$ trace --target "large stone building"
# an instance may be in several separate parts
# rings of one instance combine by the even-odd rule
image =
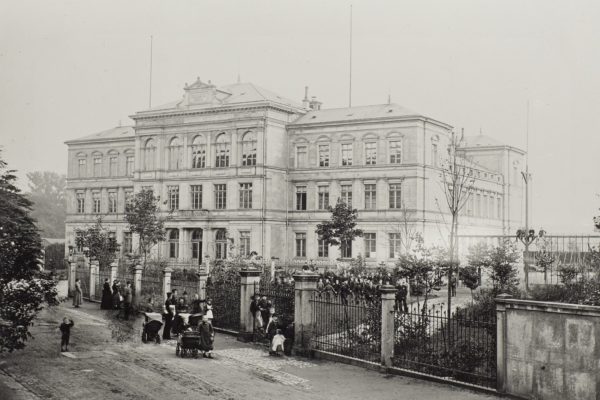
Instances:
[[[75,228],[91,224],[100,216],[122,245],[123,253],[136,249],[136,238],[130,234],[124,221],[124,210],[127,199],[142,188],[151,188],[160,196],[165,214],[173,210],[167,225],[167,241],[155,247],[156,256],[175,262],[199,263],[208,258],[225,258],[233,252],[245,255],[255,251],[266,258],[327,260],[360,255],[373,262],[390,261],[400,252],[402,233],[406,228],[423,233],[427,242],[444,242],[448,235],[449,216],[442,187],[442,168],[452,126],[392,104],[321,110],[321,102],[306,98],[301,105],[249,83],[240,83],[219,87],[198,81],[185,87],[182,100],[133,114],[134,126],[115,128],[68,142],[68,204],[66,229],[67,245],[73,245]],[[473,171],[474,190],[461,215],[460,234],[510,234],[522,224],[522,188],[520,174],[524,152],[484,136],[468,138],[463,151]],[[338,247],[326,247],[315,234],[316,224],[330,217],[326,207],[338,199],[351,203],[359,212],[359,226],[366,234],[353,242],[347,254],[341,255]]]

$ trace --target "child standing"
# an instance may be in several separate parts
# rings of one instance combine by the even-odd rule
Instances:
[[[213,309],[212,302],[209,298],[206,302],[206,312],[205,316],[207,317],[208,321],[208,322],[212,324],[213,316]]]
[[[61,352],[65,352],[66,350],[68,353],[68,348],[71,328],[74,326],[74,322],[70,319],[66,317],[64,317],[63,321],[59,328],[61,332]]]

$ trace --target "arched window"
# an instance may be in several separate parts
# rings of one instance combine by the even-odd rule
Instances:
[[[257,144],[256,135],[250,131],[245,133],[242,139],[242,166],[256,166],[256,158]]]
[[[192,254],[192,259],[198,259],[198,264],[202,264],[202,239],[203,233],[202,229],[194,229],[191,236]]]
[[[219,229],[216,233],[216,259],[226,259],[227,257],[227,237],[226,230],[224,229]]]
[[[179,138],[176,137],[171,140],[169,144],[168,150],[169,170],[176,170],[180,169],[182,161],[182,146]]]
[[[216,140],[215,152],[216,156],[215,158],[216,162],[215,167],[228,167],[229,165],[230,143],[226,137],[225,133],[221,133]]]
[[[109,176],[113,177],[118,176],[118,152],[112,150],[108,152],[109,172]]]
[[[169,233],[168,239],[169,249],[169,257],[172,258],[178,258],[179,256],[179,230],[177,229],[172,229]]]
[[[192,168],[205,168],[206,164],[206,144],[204,138],[201,136],[197,136],[193,139],[192,146]]]
[[[97,152],[93,154],[93,175],[94,177],[98,177],[102,176],[102,166],[103,162],[101,153]]]
[[[143,170],[148,171],[154,170],[155,166],[155,155],[156,147],[153,139],[148,139],[145,144],[143,150]]]

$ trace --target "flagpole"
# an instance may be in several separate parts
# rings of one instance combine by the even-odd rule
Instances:
[[[349,57],[349,108],[351,108],[352,104],[352,5],[350,5],[350,24]]]
[[[149,83],[149,108],[151,108],[152,100],[152,70],[153,64],[152,66],[153,60],[153,37],[151,34],[150,41],[150,62]]]

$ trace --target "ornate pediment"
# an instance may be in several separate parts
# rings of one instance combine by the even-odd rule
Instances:
[[[186,84],[184,88],[185,92],[184,99],[180,105],[188,106],[217,105],[222,104],[224,99],[231,95],[231,94],[219,89],[209,81],[208,83],[202,82],[198,76],[196,81],[190,85]]]

